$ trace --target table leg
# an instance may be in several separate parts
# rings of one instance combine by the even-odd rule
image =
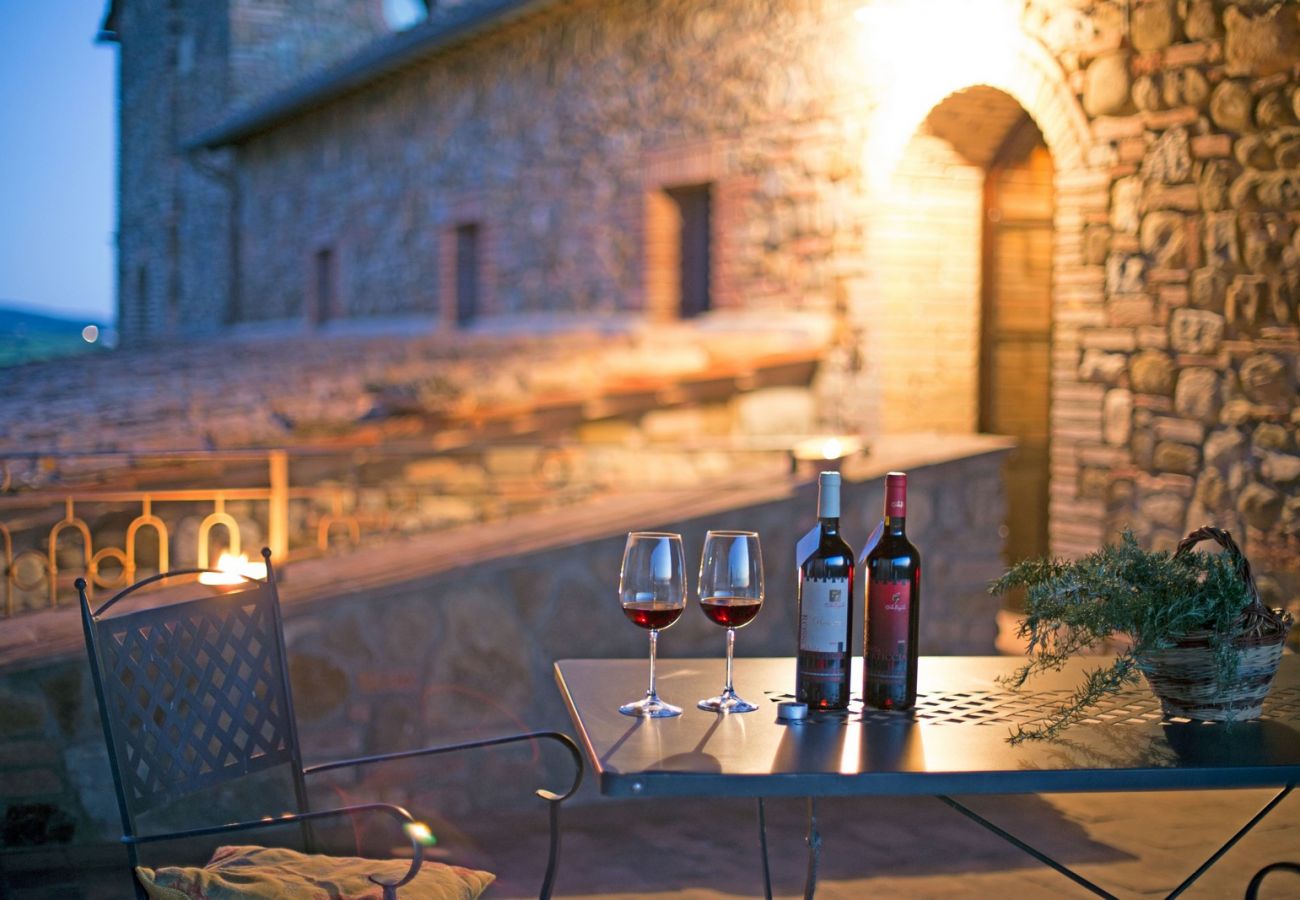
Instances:
[[[804,896],[806,900],[813,900],[816,887],[819,851],[821,846],[821,836],[818,829],[817,820],[816,797],[808,797],[808,828],[806,840],[809,850]]]
[[[986,819],[967,807],[945,795],[936,795],[939,800],[982,826],[1060,873],[1091,892],[1108,900],[1118,900],[1118,898],[1052,858]]]
[[[816,798],[811,796],[807,799],[808,807],[808,831],[805,839],[809,849],[804,896],[806,900],[812,900],[816,887],[819,851],[821,846],[821,838],[817,823]],[[767,846],[764,799],[760,796],[757,800],[760,848],[764,886],[765,900],[772,900],[772,891]]]
[[[759,795],[757,803],[760,848],[765,900],[772,900],[772,891],[766,833],[764,798]]]
[[[1294,786],[1288,784],[1234,835],[1173,891],[1167,895],[1167,900],[1171,900],[1180,895],[1260,821],[1284,798],[1290,793]]]
[[[1115,900],[1115,896],[1097,885],[948,796],[936,795],[938,799],[1008,842],[1022,850],[1098,896]],[[1170,900],[1179,896],[1276,807],[1293,789],[1294,785],[1288,785],[1282,789],[1242,827],[1177,887],[1165,897]]]

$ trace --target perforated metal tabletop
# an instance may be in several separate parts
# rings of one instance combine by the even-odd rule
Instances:
[[[1261,720],[1221,725],[1163,718],[1158,701],[1143,684],[1099,706],[1089,719],[1069,728],[1058,741],[1011,744],[1006,740],[1015,727],[1041,720],[1079,684],[1083,670],[1107,664],[1104,658],[1074,660],[1063,672],[1038,677],[1020,692],[1002,687],[995,678],[1013,670],[1021,660],[1003,657],[929,657],[921,660],[918,706],[907,714],[864,709],[856,700],[846,713],[818,715],[802,726],[778,723],[775,703],[789,698],[794,682],[793,659],[737,659],[735,679],[736,691],[762,708],[750,714],[722,716],[694,708],[696,700],[716,694],[723,682],[722,660],[659,660],[658,689],[662,698],[686,709],[680,718],[645,720],[620,716],[617,707],[645,692],[646,659],[564,660],[555,665],[557,680],[603,794],[629,796],[797,796],[1014,793],[1284,786],[1300,782],[1300,658],[1285,657]]]

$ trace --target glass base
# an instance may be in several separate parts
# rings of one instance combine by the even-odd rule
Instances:
[[[744,700],[735,694],[734,690],[725,690],[718,696],[699,701],[697,705],[700,709],[724,713],[741,713],[754,711],[758,709],[756,705]]]
[[[639,701],[629,703],[619,707],[619,712],[625,715],[635,717],[648,717],[655,718],[679,716],[682,712],[681,708],[663,702],[657,696],[649,695]]]

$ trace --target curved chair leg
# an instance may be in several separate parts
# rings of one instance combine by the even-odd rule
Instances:
[[[1276,862],[1260,869],[1253,877],[1249,883],[1245,895],[1246,900],[1256,900],[1263,881],[1270,872],[1281,870],[1288,871],[1300,874],[1300,863],[1286,862]]]
[[[558,868],[561,835],[559,822],[560,806],[564,798],[548,799],[549,815],[550,837],[548,860],[543,882],[539,894],[540,900],[547,900],[551,897]]]

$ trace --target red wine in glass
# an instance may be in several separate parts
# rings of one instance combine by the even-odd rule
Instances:
[[[629,620],[639,627],[647,629],[661,629],[669,627],[678,619],[684,610],[684,606],[677,606],[649,601],[640,601],[622,605],[623,611]]]
[[[762,600],[749,597],[714,597],[700,600],[701,608],[707,617],[716,624],[730,628],[740,628],[748,624],[755,618],[762,606]]]

